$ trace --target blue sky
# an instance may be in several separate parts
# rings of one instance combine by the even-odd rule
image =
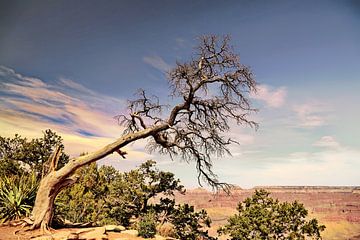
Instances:
[[[243,64],[250,65],[259,84],[259,93],[250,97],[260,112],[252,117],[261,124],[258,131],[234,126],[231,135],[240,141],[241,146],[232,146],[233,156],[214,160],[219,179],[247,187],[258,185],[360,185],[360,174],[355,170],[360,168],[360,107],[360,5],[358,1],[113,1],[0,1],[0,135],[11,136],[17,133],[30,137],[40,136],[43,129],[52,128],[59,132],[64,138],[68,152],[73,155],[92,150],[111,141],[122,133],[112,117],[124,111],[125,102],[139,87],[168,101],[166,94],[168,90],[165,72],[178,61],[185,61],[190,58],[198,36],[204,34],[229,34]],[[175,172],[188,187],[196,186],[195,168],[180,161],[170,162],[167,157],[147,153],[144,149],[145,143],[141,142],[128,147],[129,158],[123,162],[114,156],[102,161],[122,169],[129,169],[149,158],[157,159],[161,168]]]

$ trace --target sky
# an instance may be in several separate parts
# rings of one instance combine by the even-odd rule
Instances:
[[[269,185],[360,185],[360,93],[360,1],[354,1],[201,1],[82,1],[28,1],[0,0],[0,136],[12,137],[16,133],[29,138],[40,137],[45,129],[51,128],[63,137],[67,153],[73,156],[97,149],[121,136],[122,130],[113,117],[126,111],[126,103],[140,87],[157,96],[165,104],[175,104],[169,97],[166,72],[180,62],[191,59],[198,36],[207,34],[230,35],[232,44],[242,63],[251,67],[258,83],[258,92],[249,96],[259,112],[250,117],[261,125],[258,130],[233,125],[228,135],[238,140],[241,144],[231,146],[232,156],[225,156],[220,159],[213,158],[215,172],[220,180],[246,188]],[[172,162],[168,156],[145,152],[146,141],[141,141],[126,147],[129,154],[125,161],[115,154],[99,162],[110,165],[120,170],[129,170],[148,159],[157,160],[159,169],[173,171],[186,187],[198,187],[195,166],[176,159]]]

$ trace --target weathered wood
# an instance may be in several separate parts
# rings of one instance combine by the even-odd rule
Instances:
[[[54,207],[55,198],[62,189],[76,182],[77,179],[73,175],[78,168],[96,161],[116,151],[130,143],[140,139],[148,137],[169,127],[167,124],[157,125],[139,132],[127,135],[120,138],[114,142],[92,153],[72,159],[60,169],[56,171],[56,164],[60,151],[58,147],[50,158],[50,170],[46,176],[42,178],[40,183],[31,217],[33,221],[32,229],[40,228],[45,231],[48,230],[52,220]]]

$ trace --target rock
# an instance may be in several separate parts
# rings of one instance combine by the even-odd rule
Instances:
[[[108,239],[108,235],[107,237],[106,232],[105,227],[99,227],[97,228],[91,228],[86,231],[79,233],[79,240],[106,240]]]
[[[125,230],[127,229],[123,226],[119,225],[106,225],[105,228],[106,232],[120,232]]]
[[[52,235],[54,240],[76,240],[80,239],[78,237],[78,235],[74,234],[75,235],[68,234],[70,233],[58,234],[57,233]]]
[[[54,240],[54,238],[50,235],[43,235],[45,236],[40,236],[33,238],[30,239],[32,240]]]
[[[136,230],[124,230],[126,231],[122,231],[122,233],[134,236],[138,236],[138,231]]]
[[[53,239],[56,240],[76,240],[78,239],[78,235],[70,236],[71,232],[70,230],[66,230],[64,229],[60,231],[55,231],[52,235]]]

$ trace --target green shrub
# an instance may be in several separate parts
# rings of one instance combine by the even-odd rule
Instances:
[[[36,173],[38,180],[48,171],[48,160],[55,147],[59,145],[61,149],[64,149],[63,141],[61,137],[51,130],[49,128],[43,132],[43,137],[30,140],[24,138],[17,134],[16,133],[14,138],[8,138],[0,136],[0,175],[5,176],[18,176],[22,174],[28,174],[29,170]],[[69,156],[64,153],[61,153],[58,165],[58,169],[65,164],[69,160]]]
[[[195,240],[200,239],[216,239],[209,236],[206,228],[210,228],[211,220],[205,210],[195,211],[194,206],[187,204],[176,204],[174,199],[165,198],[161,198],[159,202],[153,206],[154,209],[157,214],[160,221],[160,225],[159,230],[164,224],[168,224],[168,230],[171,235],[169,236],[179,239]]]
[[[142,217],[138,224],[138,235],[145,238],[152,238],[155,236],[156,232],[156,222],[157,222],[155,213],[153,212],[149,212]]]
[[[23,175],[19,177],[15,176],[11,177],[2,176],[0,179],[0,216],[1,222],[5,222],[11,220],[19,219],[25,216],[29,216],[33,207],[36,196],[38,186],[38,182],[35,174],[31,174],[29,175]]]
[[[179,239],[195,240],[198,239],[215,239],[208,235],[208,231],[203,229],[206,227],[210,227],[211,220],[208,216],[206,211],[202,209],[201,211],[196,212],[193,206],[186,204],[181,205],[176,205],[169,219],[169,220],[174,226],[175,237]]]
[[[205,225],[209,227],[210,223],[205,211],[195,212],[193,207],[188,205],[175,205],[175,201],[167,197],[173,197],[175,192],[185,193],[184,188],[171,172],[160,171],[156,166],[156,161],[148,160],[135,169],[122,173],[110,166],[99,167],[94,163],[79,169],[75,172],[79,177],[78,181],[72,186],[61,191],[55,200],[55,206],[54,223],[61,227],[66,220],[75,223],[91,223],[95,225],[117,224],[127,227],[139,227],[141,233],[145,236],[150,236],[156,232],[156,225],[163,226],[168,226],[167,233],[184,239],[196,239],[200,237],[207,238],[207,232],[202,230]],[[62,138],[50,130],[46,130],[42,138],[29,140],[18,135],[13,138],[0,137],[0,221],[6,221],[30,215],[35,199],[38,182],[49,170],[48,160],[55,147],[60,146],[63,150]],[[69,156],[62,153],[59,160],[59,166],[63,166],[69,160]],[[158,203],[151,201],[159,194],[164,197]],[[30,177],[29,172],[34,172]]]
[[[130,219],[138,219],[152,208],[152,204],[148,202],[157,195],[162,194],[166,196],[173,195],[175,191],[184,192],[183,187],[178,179],[176,179],[172,173],[158,170],[155,166],[155,161],[147,161],[139,166],[137,169],[122,173],[109,166],[102,166],[99,169],[95,163],[78,170],[77,173],[80,177],[77,183],[61,192],[56,199],[55,203],[56,207],[55,212],[56,217],[63,220],[68,220],[72,222],[80,222],[84,223],[91,222],[97,225],[110,224],[119,224],[127,227],[132,225]]]
[[[68,220],[75,223],[86,223],[111,224],[116,222],[110,222],[104,221],[104,219],[108,213],[108,209],[106,207],[105,199],[108,194],[108,185],[95,163],[93,163],[80,169],[76,172],[80,177],[77,183],[70,187],[63,190],[57,197],[55,201],[55,215],[57,219]]]
[[[307,211],[302,204],[296,201],[292,203],[285,202],[281,203],[276,199],[272,199],[269,195],[270,193],[264,190],[256,190],[255,194],[250,198],[247,198],[244,202],[239,204],[237,209],[238,213],[228,219],[228,223],[217,231],[221,234],[229,234],[231,240],[250,239],[261,239],[265,240],[280,239],[296,240],[301,239],[321,239],[321,233],[326,227],[322,225],[318,225],[318,221],[314,219],[306,222]]]

